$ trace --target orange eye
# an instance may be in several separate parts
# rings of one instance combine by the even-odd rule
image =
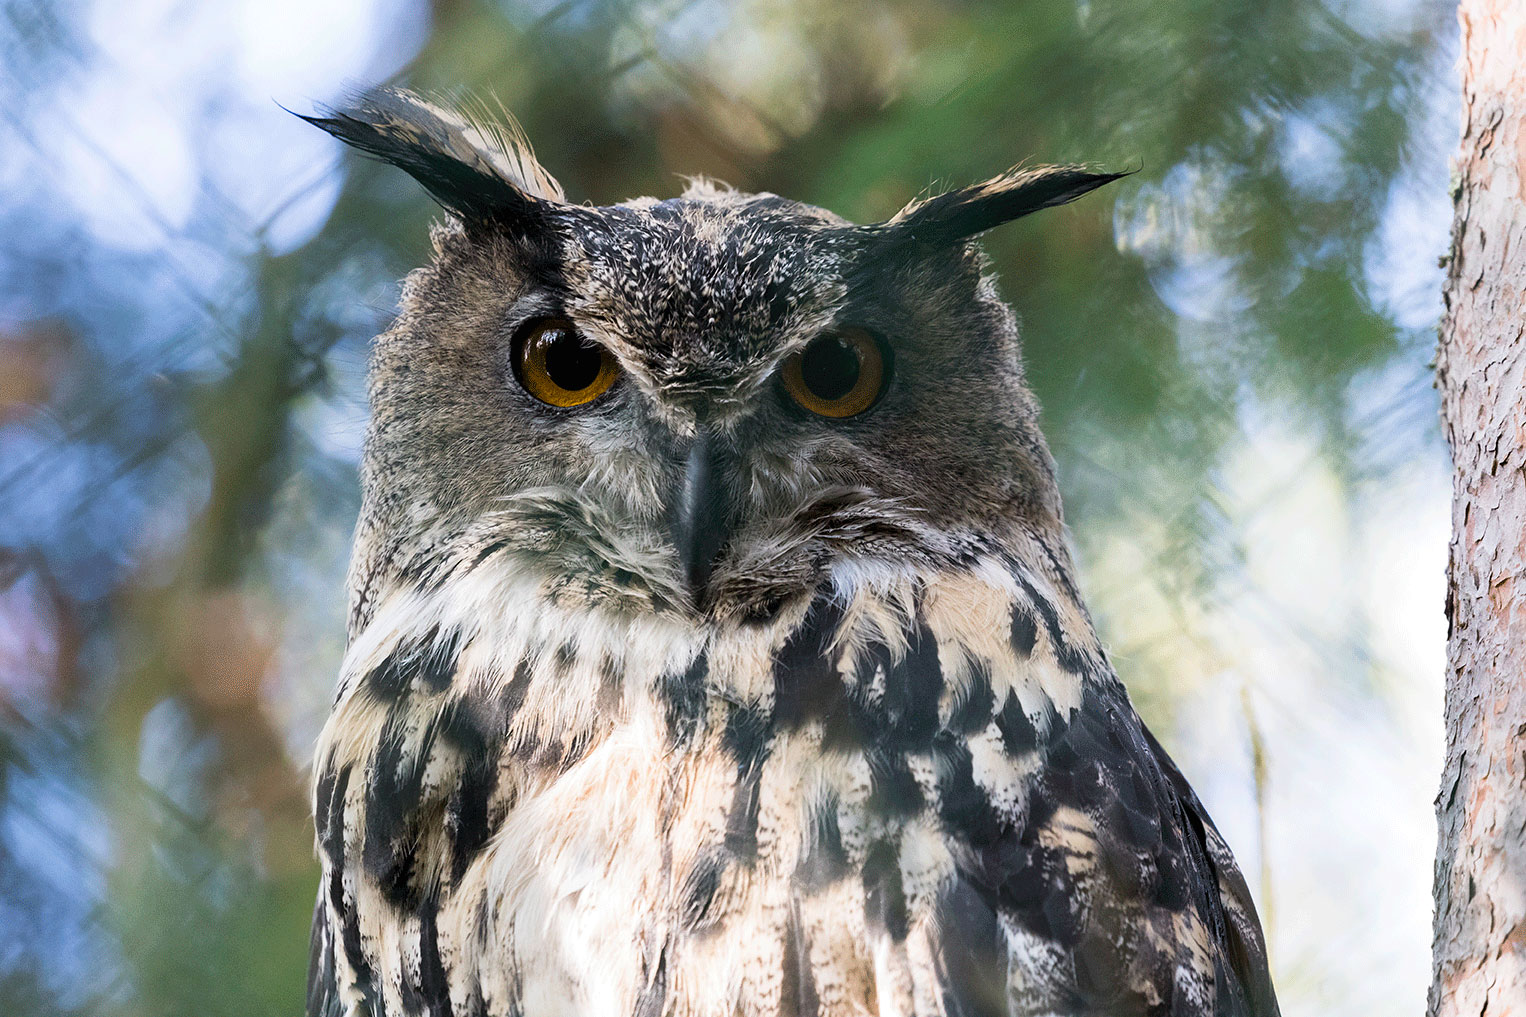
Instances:
[[[519,381],[528,392],[544,403],[563,408],[578,406],[592,402],[607,391],[619,375],[618,364],[607,349],[584,338],[569,320],[557,318],[535,319],[521,330],[513,351],[514,368]]]
[[[790,356],[784,363],[781,374],[785,390],[797,404],[818,415],[835,418],[848,418],[863,412],[875,404],[883,392],[889,375],[884,348],[871,334],[861,328],[847,328],[819,336],[801,351]]]

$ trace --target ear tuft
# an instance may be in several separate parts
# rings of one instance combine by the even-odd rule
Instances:
[[[468,220],[512,220],[545,205],[566,200],[559,184],[539,165],[519,127],[504,110],[495,119],[485,107],[453,109],[402,89],[380,88],[355,95],[340,108],[324,108],[319,116],[298,116],[367,154],[401,168],[419,181],[442,206]]]
[[[884,224],[884,228],[908,240],[933,245],[951,244],[1041,209],[1069,203],[1097,188],[1133,172],[1097,173],[1080,166],[1042,166],[1029,168],[1016,168],[984,182],[911,203]]]

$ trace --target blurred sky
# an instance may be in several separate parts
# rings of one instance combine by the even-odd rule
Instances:
[[[314,879],[304,773],[342,650],[345,568],[363,426],[365,344],[393,311],[400,276],[425,256],[429,205],[402,175],[354,159],[287,112],[338,99],[347,85],[393,79],[495,95],[518,114],[575,201],[676,194],[686,171],[821,202],[855,218],[886,214],[931,182],[963,183],[1022,159],[1140,165],[1139,174],[1083,203],[992,235],[994,265],[1020,314],[1090,601],[1121,674],[1234,846],[1260,896],[1287,1015],[1419,1013],[1428,981],[1433,802],[1441,760],[1442,605],[1449,485],[1429,367],[1450,209],[1446,162],[1457,138],[1456,31],[1449,7],[1417,0],[1013,5],[967,3],[834,5],[821,0],[494,4],[485,0],[0,1],[0,1011],[9,1014],[291,1013],[298,1005]]]

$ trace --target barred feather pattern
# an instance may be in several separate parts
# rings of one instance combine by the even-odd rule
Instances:
[[[1133,711],[1055,557],[1038,546],[986,551],[957,566],[916,570],[840,562],[825,581],[764,620],[702,621],[674,612],[591,608],[520,567],[503,541],[479,541],[434,573],[382,590],[348,651],[335,708],[318,744],[314,797],[323,879],[314,927],[310,1015],[741,1017],[987,1017],[1036,1014],[1274,1015],[1260,931],[1244,880],[1200,804]]]

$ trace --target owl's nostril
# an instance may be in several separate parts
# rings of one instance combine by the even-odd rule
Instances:
[[[701,427],[688,447],[682,479],[670,513],[670,524],[684,578],[697,607],[704,609],[708,584],[714,564],[730,537],[731,514],[727,443],[711,430]]]

